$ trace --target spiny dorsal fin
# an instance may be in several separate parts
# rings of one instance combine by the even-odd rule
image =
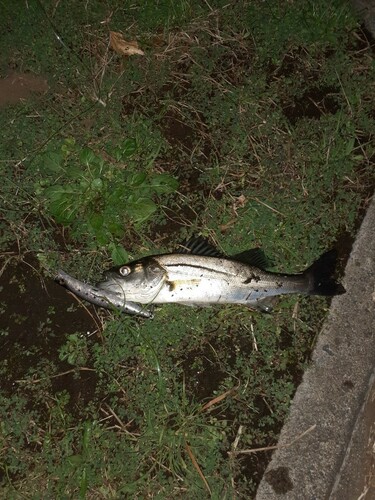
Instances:
[[[175,253],[188,254],[205,256],[223,258],[228,258],[228,257],[211,244],[202,236],[199,236],[191,238],[182,244],[180,248]],[[229,258],[261,269],[265,269],[270,266],[270,264],[262,249],[258,248],[254,248],[234,255]]]
[[[204,256],[217,257],[221,258],[225,257],[223,253],[220,252],[217,248],[212,245],[202,236],[193,237],[183,243],[179,249],[174,253],[199,255]]]
[[[253,266],[257,267],[264,270],[268,267],[270,267],[270,263],[264,252],[261,248],[255,248],[253,249],[247,250],[235,255],[231,256],[231,259]]]

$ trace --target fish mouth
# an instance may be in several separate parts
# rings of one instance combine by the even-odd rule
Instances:
[[[156,283],[150,283],[143,279],[144,280],[138,278],[134,280],[129,279],[125,279],[111,273],[105,273],[103,281],[99,282],[96,286],[100,291],[114,295],[122,301],[126,302],[130,301],[131,302],[146,304],[152,303],[155,299],[164,283],[165,279],[158,279]]]
[[[124,285],[122,284],[120,279],[112,278],[114,277],[109,277],[109,278],[97,284],[96,287],[104,292],[108,292],[115,295],[119,297],[125,301],[126,297],[126,291]]]

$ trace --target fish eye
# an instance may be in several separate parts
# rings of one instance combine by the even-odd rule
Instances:
[[[131,270],[129,266],[124,266],[120,267],[119,271],[120,275],[124,277],[130,274]]]

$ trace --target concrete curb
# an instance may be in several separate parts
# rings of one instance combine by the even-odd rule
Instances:
[[[374,444],[375,424],[375,207],[375,197],[368,210],[355,242],[347,265],[343,282],[348,293],[333,299],[329,315],[324,325],[313,354],[312,362],[295,394],[289,417],[282,430],[276,450],[259,486],[256,500],[321,500],[325,499],[338,500],[368,499],[375,498],[375,448]]]

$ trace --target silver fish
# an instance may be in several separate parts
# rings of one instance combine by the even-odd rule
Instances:
[[[125,302],[123,297],[118,295],[80,281],[61,270],[59,270],[55,277],[55,281],[79,297],[89,302],[104,308],[111,309],[117,309],[128,314],[137,315],[147,318],[152,318],[153,314],[142,306],[131,302]]]
[[[336,252],[332,250],[325,253],[313,264],[302,273],[292,275],[268,272],[264,270],[266,263],[263,253],[258,249],[249,250],[228,258],[224,256],[200,237],[188,241],[182,252],[150,256],[127,264],[115,267],[105,273],[106,279],[97,285],[99,289],[115,295],[123,301],[144,304],[178,303],[187,305],[206,306],[213,304],[241,304],[265,311],[271,311],[269,299],[279,295],[299,293],[310,295],[337,295],[345,292],[344,288],[332,278],[336,262]]]

